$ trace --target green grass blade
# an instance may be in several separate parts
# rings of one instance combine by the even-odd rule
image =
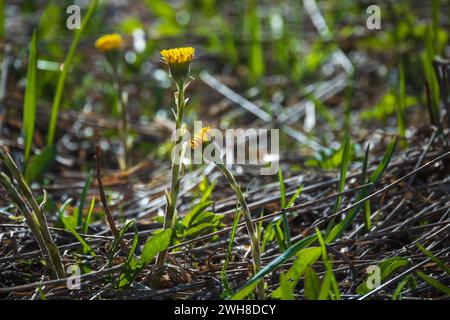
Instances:
[[[98,0],[92,0],[91,4],[82,22],[80,29],[76,33],[70,47],[64,63],[64,67],[59,77],[54,98],[53,101],[50,121],[47,138],[47,146],[52,146],[54,143],[56,129],[60,105],[66,79],[74,57],[76,49],[92,15],[93,15],[98,3]]]
[[[360,192],[357,198],[357,202],[367,197],[372,191],[386,169],[389,164],[395,149],[396,143],[395,139],[388,147],[385,153],[381,162],[377,167],[370,177],[370,181],[372,184]],[[359,211],[363,206],[365,202],[364,202],[349,211],[344,220],[343,220],[334,227],[326,237],[326,243],[330,243],[337,239],[348,227],[352,222],[355,218]]]
[[[31,151],[35,125],[35,121],[37,100],[36,85],[37,63],[37,42],[36,31],[34,31],[30,45],[26,85],[23,110],[23,126],[25,142],[24,149],[24,171],[28,163]]]
[[[398,269],[409,265],[411,260],[401,257],[393,257],[379,263],[378,266],[380,269],[380,284],[384,282],[390,278]],[[369,276],[368,275],[367,279],[356,288],[356,292],[361,295],[365,295],[371,291],[367,285],[367,280]]]
[[[297,254],[297,258],[294,262],[292,266],[287,272],[283,274],[285,278],[289,280],[289,284],[284,286],[286,286],[289,288],[278,288],[272,293],[272,297],[275,298],[283,299],[283,295],[282,291],[287,290],[292,292],[300,279],[304,274],[307,268],[313,265],[317,261],[321,254],[321,248],[317,247],[311,247],[300,250]]]
[[[321,283],[316,272],[310,267],[308,267],[305,272],[304,290],[305,298],[308,300],[316,300],[318,299],[321,286]]]
[[[250,74],[253,81],[255,81],[262,76],[265,72],[264,54],[262,46],[261,35],[261,29],[259,12],[258,7],[258,1],[254,0],[246,1],[245,23],[249,38],[250,38],[249,59]]]
[[[286,208],[286,193],[284,181],[282,172],[281,167],[280,167],[278,171],[278,175],[280,188],[281,203],[281,207],[282,209]],[[281,219],[282,217],[283,224],[284,234],[286,242],[286,247],[290,247],[291,245],[291,238],[290,229],[288,221],[286,214],[282,214]],[[278,240],[278,235],[277,238]]]
[[[286,206],[286,208],[290,208],[294,203],[296,200],[300,195],[304,187],[303,183],[297,190],[290,200]]]
[[[416,274],[424,281],[429,285],[442,292],[447,295],[450,295],[450,288],[441,283],[435,279],[419,271],[417,271]]]
[[[281,207],[284,208],[285,208],[286,202],[286,197],[285,186],[283,177],[281,167],[280,167],[278,171],[278,175],[280,188],[281,204]]]
[[[87,216],[84,222],[83,229],[85,234],[87,234],[89,229],[89,226],[91,221],[92,215],[95,205],[95,197],[93,197],[88,211]]]
[[[442,261],[435,256],[429,251],[424,247],[418,243],[416,243],[416,246],[427,256],[440,267],[448,274],[450,275],[450,268]]]
[[[60,208],[59,213],[60,221],[62,221],[66,229],[70,231],[72,234],[82,245],[85,253],[89,253],[92,257],[96,256],[95,252],[93,250],[85,241],[76,230],[72,227],[70,223],[66,222],[66,217],[64,217],[65,206],[66,207],[68,203],[67,202]]]
[[[365,156],[363,162],[362,172],[361,177],[361,185],[363,185],[367,183],[367,171],[369,159],[369,156],[370,144],[368,144],[365,152]],[[371,214],[370,201],[366,201],[364,204],[364,218],[366,230],[369,231],[371,230]]]
[[[313,243],[316,239],[316,235],[311,235],[301,240],[300,240],[289,248],[282,254],[280,256],[273,260],[265,267],[256,274],[242,287],[234,294],[231,300],[239,300],[244,299],[263,278],[264,276],[273,271],[277,268],[282,264],[288,260],[300,250],[308,246]]]
[[[399,283],[393,295],[392,296],[392,300],[397,300],[401,299],[401,294],[403,290],[403,289],[409,282],[411,278],[411,275],[408,275]]]
[[[227,298],[232,295],[232,289],[229,284],[228,278],[226,273],[228,266],[229,261],[231,257],[232,250],[236,232],[239,222],[241,215],[241,211],[237,210],[233,224],[229,242],[228,245],[226,257],[221,271],[221,276],[220,274],[222,284],[224,289],[223,296],[225,298]]]
[[[326,247],[325,242],[319,230],[316,227],[315,231],[321,248],[321,253],[323,262],[325,266],[325,274],[318,296],[318,300],[325,300],[329,297],[332,297],[340,301],[341,297],[337,281],[334,274],[332,270],[332,264],[328,259]]]
[[[344,191],[347,173],[350,162],[351,154],[351,147],[350,138],[348,134],[347,135],[344,144],[341,162],[340,169],[340,176],[339,187],[338,192],[340,193]],[[334,210],[337,212],[339,208],[342,201],[342,197],[343,196],[339,195],[336,201]]]
[[[83,187],[83,188],[78,207],[77,225],[81,227],[83,220],[83,213],[84,203],[88,192],[90,187],[93,180],[93,173],[91,170],[88,174],[87,178]]]
[[[351,148],[350,137],[348,133],[344,141],[340,167],[340,178],[338,188],[338,192],[340,193],[344,192],[347,173],[350,162],[351,154]],[[342,195],[339,195],[336,200],[334,208],[334,212],[338,211],[342,201]],[[326,234],[330,234],[329,233],[334,225],[335,218],[333,218],[328,225]]]

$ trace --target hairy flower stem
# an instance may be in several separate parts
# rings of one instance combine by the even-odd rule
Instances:
[[[0,147],[0,159],[7,167],[17,184],[18,188],[17,190],[10,181],[9,185],[5,175],[2,180],[2,183],[8,191],[12,191],[10,194],[26,218],[26,221],[29,225],[44,253],[49,255],[51,263],[50,267],[51,267],[58,278],[65,278],[66,276],[59,251],[59,249],[53,241],[49,230],[43,208],[46,202],[46,193],[44,193],[44,200],[41,205],[39,205],[33,195],[29,186],[26,182],[24,178],[11,157],[4,148]]]
[[[261,255],[259,241],[258,236],[254,227],[248,206],[244,196],[240,187],[237,183],[234,177],[226,165],[222,163],[214,163],[224,175],[228,181],[235,194],[240,206],[244,216],[248,233],[250,237],[252,250],[254,274],[257,274],[261,269]],[[263,300],[265,295],[264,292],[264,281],[260,281],[257,286],[257,296],[259,300]]]
[[[172,154],[171,175],[171,185],[170,190],[167,196],[167,203],[163,229],[164,230],[172,228],[176,219],[176,205],[179,193],[181,176],[181,155],[179,159],[175,153]],[[179,134],[180,129],[182,131],[185,102],[185,90],[187,86],[183,80],[177,84],[178,91],[175,93],[176,109],[177,107],[176,113],[175,146],[180,146],[183,142],[183,134]],[[155,267],[155,271],[152,280],[152,287],[156,289],[159,287],[160,281],[168,250],[164,250],[158,254]]]

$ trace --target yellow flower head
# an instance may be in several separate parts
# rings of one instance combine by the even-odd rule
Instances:
[[[182,64],[191,62],[195,57],[195,49],[192,47],[184,47],[180,48],[177,48],[165,50],[163,50],[160,52],[164,60],[167,64]]]
[[[123,39],[121,35],[117,34],[106,34],[108,35],[104,35],[96,40],[95,45],[95,47],[103,52],[107,52],[113,50],[120,49],[123,45]]]
[[[210,135],[211,128],[209,127],[205,127],[201,129],[200,129],[191,140],[190,142],[191,144],[191,148],[193,149],[202,144],[208,143],[210,140],[209,133]]]

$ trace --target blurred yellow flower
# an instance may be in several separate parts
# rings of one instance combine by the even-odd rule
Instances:
[[[160,52],[165,62],[169,64],[182,64],[191,62],[195,57],[195,49],[192,47],[184,47],[180,48],[177,48],[165,50],[163,50]]]
[[[119,49],[123,46],[123,39],[121,35],[117,34],[106,34],[108,35],[104,35],[96,40],[95,45],[96,48],[104,52],[107,52],[112,50]]]
[[[209,138],[208,134],[210,133],[211,129],[210,127],[204,127],[196,133],[194,137],[192,138],[190,142],[191,144],[191,148],[193,149],[200,145],[200,144],[209,142]]]

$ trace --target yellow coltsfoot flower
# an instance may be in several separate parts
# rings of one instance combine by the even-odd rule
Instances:
[[[96,40],[95,45],[96,48],[103,52],[109,52],[109,51],[121,49],[123,45],[123,39],[121,35],[119,34],[106,34],[108,35],[104,35]]]
[[[180,82],[184,81],[188,78],[190,71],[190,63],[195,57],[195,49],[192,47],[183,47],[179,48],[164,50],[160,52],[163,59],[169,66],[170,76],[174,79],[177,84]]]
[[[210,136],[211,128],[209,127],[205,127],[201,129],[200,129],[190,141],[191,147],[193,149],[200,145],[205,145],[205,144],[210,142]]]
[[[177,48],[165,50],[163,50],[160,52],[164,60],[167,64],[182,64],[191,62],[195,57],[195,49],[192,47],[180,47],[182,48]]]

